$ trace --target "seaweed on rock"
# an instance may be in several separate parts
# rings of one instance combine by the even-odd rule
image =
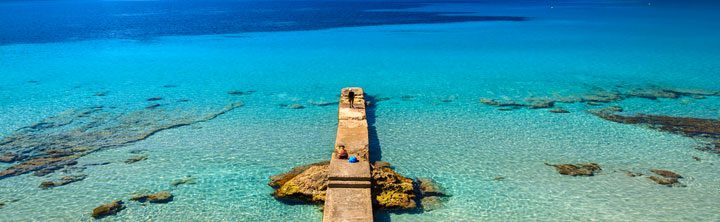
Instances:
[[[171,113],[162,109],[141,110],[125,113],[113,112],[100,107],[70,110],[45,119],[37,123],[17,130],[0,141],[0,153],[4,153],[0,161],[17,163],[0,172],[0,179],[30,173],[40,176],[49,174],[64,167],[76,164],[78,158],[93,152],[104,149],[124,146],[133,143],[144,140],[157,133],[162,131],[190,125],[211,120],[219,116],[242,106],[243,102],[234,102],[217,111],[208,113],[200,113],[177,111]]]

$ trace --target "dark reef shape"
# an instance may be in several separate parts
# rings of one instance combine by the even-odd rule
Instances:
[[[94,95],[94,96],[101,97],[107,96],[109,93],[109,91],[103,91],[99,92],[96,92]]]
[[[412,210],[423,209],[426,207],[421,205],[423,199],[430,197],[434,198],[425,199],[428,209],[435,209],[442,205],[436,201],[445,201],[448,196],[438,184],[429,179],[424,179],[415,181],[401,175],[394,171],[388,163],[379,161],[372,164],[372,181],[373,203],[375,207],[386,209],[405,210]],[[273,196],[279,200],[292,203],[299,203],[322,204],[325,199],[325,193],[327,189],[328,179],[328,169],[329,161],[322,162],[295,167],[286,173],[271,176],[268,185],[275,189]]]
[[[594,163],[572,164],[557,164],[557,165],[545,163],[546,165],[555,167],[558,173],[563,175],[576,176],[593,176],[602,170],[599,164]]]
[[[60,180],[54,181],[45,181],[40,184],[40,188],[45,189],[53,188],[54,187],[63,186],[72,183],[80,181],[85,179],[88,176],[83,174],[84,175],[77,175],[63,176]]]
[[[329,106],[338,105],[338,102],[332,102],[316,101],[309,101],[310,104],[314,106],[322,107]]]
[[[161,97],[153,97],[146,99],[146,101],[158,101],[164,99]]]
[[[699,137],[716,139],[720,139],[720,120],[712,119],[707,119],[684,117],[678,117],[654,115],[647,115],[641,114],[633,116],[627,116],[615,114],[611,112],[596,111],[591,113],[603,119],[618,123],[638,125],[644,125],[657,130],[684,135],[690,137]]]
[[[652,180],[658,184],[663,185],[670,187],[683,187],[686,185],[681,184],[678,179],[683,178],[682,176],[674,172],[668,170],[656,169],[652,169],[651,172],[661,176],[649,176],[648,179]]]
[[[282,108],[291,109],[302,109],[306,108],[306,107],[300,104],[294,103],[296,104],[280,104],[281,109]]]
[[[161,106],[161,104],[155,103],[156,104],[152,104],[145,107],[147,109],[154,109]]]
[[[609,103],[622,101],[631,98],[641,98],[655,100],[660,98],[677,99],[684,97],[699,98],[704,98],[710,96],[720,96],[720,91],[697,89],[669,88],[664,88],[656,86],[649,86],[651,87],[635,88],[626,91],[622,86],[617,89],[608,90],[596,87],[587,93],[579,95],[544,97],[529,97],[525,99],[525,103],[521,103],[510,100],[500,100],[488,98],[481,98],[480,103],[491,106],[502,107],[524,108],[535,109],[543,109],[552,108],[557,103],[583,103],[590,106],[601,106]],[[513,110],[509,108],[498,109],[504,111]]]
[[[114,112],[98,107],[65,111],[55,116],[49,117],[37,123],[17,130],[0,140],[0,153],[11,153],[16,155],[15,164],[0,172],[0,179],[33,172],[39,176],[46,175],[64,167],[77,164],[77,158],[99,150],[123,146],[144,140],[157,133],[162,131],[208,121],[242,106],[243,102],[234,102],[215,112],[201,113],[175,111],[171,113],[163,110],[139,110],[127,113]]]
[[[127,163],[125,164],[130,164],[145,160],[146,160],[148,159],[148,155],[144,154],[145,155],[136,155],[132,156],[123,162]]]
[[[160,203],[167,203],[173,200],[174,196],[168,191],[162,191],[152,194],[146,194],[134,195],[134,196],[130,198],[130,200],[135,201],[141,202]]]
[[[170,185],[174,187],[182,185],[186,185],[195,184],[198,182],[196,182],[197,178],[190,175],[189,175],[182,178],[171,181]]]
[[[569,113],[571,112],[562,108],[558,107],[558,108],[551,109],[550,112],[554,113],[563,114]]]
[[[115,200],[115,201],[96,207],[93,211],[91,216],[96,219],[99,219],[108,216],[117,214],[117,213],[125,208],[123,205],[124,203],[120,200]]]

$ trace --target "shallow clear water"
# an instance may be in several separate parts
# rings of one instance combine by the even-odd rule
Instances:
[[[43,43],[1,45],[0,52],[0,130],[2,136],[67,109],[101,105],[136,111],[148,105],[145,98],[163,96],[162,109],[172,109],[172,101],[189,98],[191,107],[211,111],[239,98],[246,106],[207,122],[161,132],[133,145],[105,150],[82,157],[80,163],[112,162],[108,165],[88,167],[86,180],[48,190],[38,189],[39,183],[62,173],[41,177],[25,175],[0,180],[0,201],[7,203],[0,211],[0,221],[89,221],[92,208],[112,200],[129,198],[133,192],[171,189],[176,199],[168,204],[143,205],[132,201],[120,214],[103,219],[110,221],[299,221],[320,220],[322,213],[314,206],[282,204],[269,196],[268,177],[299,165],[328,159],[334,141],[337,109],[333,106],[315,107],[309,101],[335,101],[341,87],[362,86],[369,95],[392,98],[375,106],[375,126],[383,160],[392,163],[398,171],[411,177],[433,177],[453,195],[442,209],[418,214],[378,213],[378,219],[397,221],[588,221],[720,221],[720,179],[720,156],[696,150],[702,141],[640,127],[609,122],[588,114],[585,104],[562,105],[572,113],[561,115],[541,110],[500,111],[477,102],[482,97],[522,99],[529,96],[568,95],[584,93],[594,87],[662,85],[720,90],[720,30],[713,4],[610,2],[599,4],[508,3],[504,4],[430,4],[402,11],[472,12],[482,15],[522,16],[533,18],[519,23],[505,21],[390,25],[279,32],[248,32],[235,34],[175,35],[138,39],[92,38],[80,41],[51,41]],[[714,118],[720,117],[720,98],[713,97],[704,100],[630,99],[618,103],[629,112]],[[652,168],[670,169],[685,176],[683,188],[668,188],[641,177],[627,177],[622,170],[646,172]],[[569,163],[593,161],[604,166],[602,174],[592,177],[562,177],[543,163]],[[123,163],[132,150],[147,150],[150,159],[132,164]],[[171,187],[169,183],[188,174],[198,178],[197,184]],[[279,104],[301,103],[308,107],[300,110],[282,109]],[[252,95],[234,96],[225,93],[231,90],[257,90]],[[93,97],[93,93],[107,91],[106,97]],[[400,100],[405,95],[416,96],[412,101]],[[499,175],[507,178],[499,182],[493,179]]]

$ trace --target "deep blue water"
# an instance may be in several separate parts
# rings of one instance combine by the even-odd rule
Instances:
[[[466,15],[456,12],[420,12],[384,11],[419,7],[428,3],[408,2],[327,1],[237,1],[221,0],[199,1],[36,1],[0,2],[0,44],[55,42],[77,40],[114,38],[135,39],[150,39],[157,36],[180,35],[200,35],[254,32],[290,31],[391,24],[443,23],[452,22],[483,21],[523,21],[529,19],[521,16],[496,16]]]

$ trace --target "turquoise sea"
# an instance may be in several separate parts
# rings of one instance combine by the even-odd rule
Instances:
[[[91,153],[78,159],[78,165],[106,163],[84,169],[87,179],[51,189],[39,189],[40,182],[66,175],[61,171],[41,177],[28,174],[0,179],[0,221],[92,221],[92,209],[111,200],[128,199],[134,192],[171,190],[176,198],[168,204],[144,204],[127,201],[127,208],[103,221],[320,221],[323,213],[313,205],[287,205],[272,198],[267,178],[299,165],[328,160],[335,139],[337,106],[317,106],[312,103],[335,102],[342,87],[357,86],[381,101],[374,104],[373,137],[382,160],[392,163],[398,172],[411,177],[432,177],[452,195],[441,209],[419,213],[376,212],[379,221],[720,221],[720,155],[698,150],[704,141],[642,127],[609,122],[585,112],[593,107],[583,104],[558,104],[571,113],[557,114],[541,108],[504,111],[479,103],[480,98],[522,99],[556,95],[580,95],[597,88],[662,86],[720,91],[720,4],[710,1],[608,1],[551,1],[359,2],[327,6],[324,2],[213,1],[209,2],[121,1],[0,1],[0,94],[0,138],[69,109],[104,106],[118,113],[130,113],[154,104],[170,118],[187,112],[207,114],[239,100],[245,105],[205,122],[158,132],[140,141]],[[720,97],[651,100],[635,98],[612,103],[624,107],[624,112],[720,119]],[[683,187],[665,187],[642,177],[626,177],[624,170],[646,172],[653,168],[670,169],[683,175]],[[562,176],[544,163],[577,163],[598,162],[604,171],[593,177]],[[169,182],[191,175],[197,183],[172,187]],[[145,154],[149,159],[131,164],[124,163],[135,151]],[[285,109],[280,104],[302,104],[304,109]],[[227,94],[234,90],[244,91],[243,95]],[[163,97],[157,102],[146,101],[153,97]],[[0,163],[2,170],[14,164]]]

